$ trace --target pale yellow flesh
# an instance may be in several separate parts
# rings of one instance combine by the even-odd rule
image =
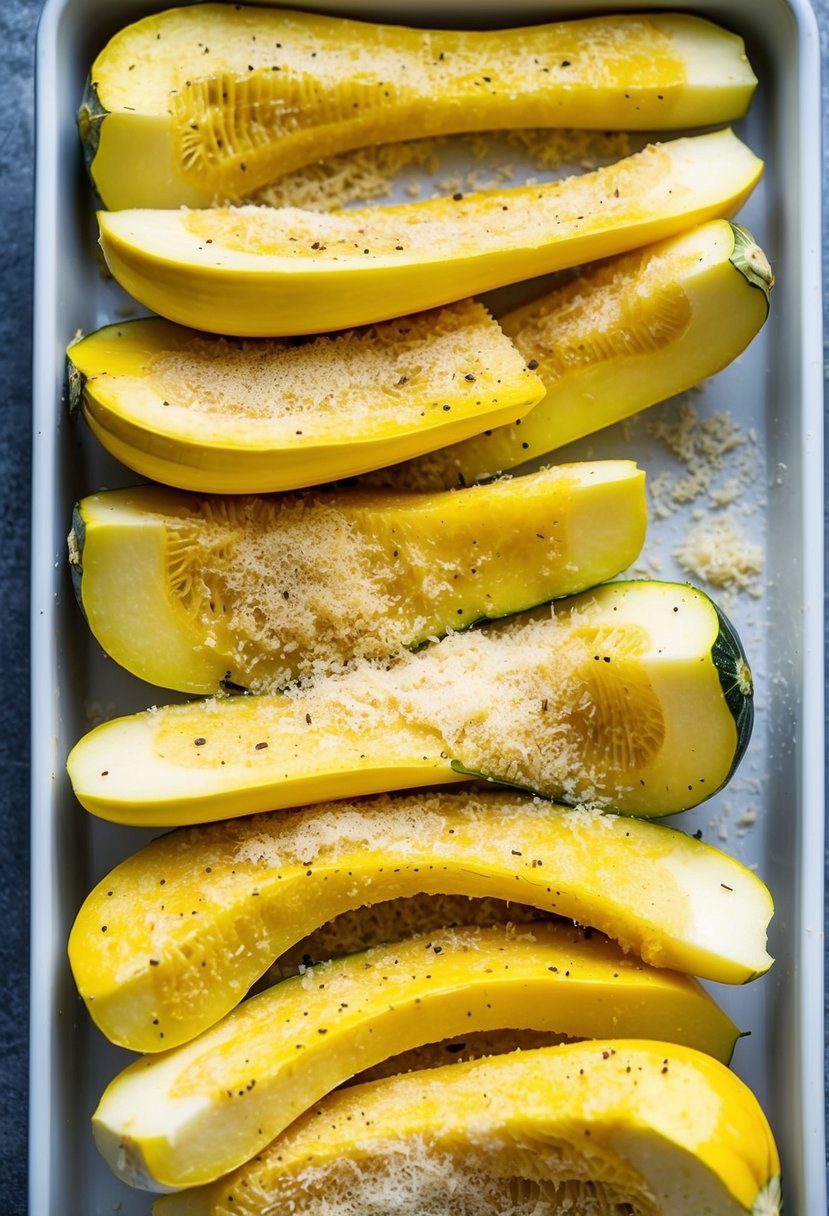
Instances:
[[[116,661],[149,683],[193,693],[214,693],[223,680],[262,692],[358,656],[380,658],[481,619],[499,617],[607,581],[629,566],[640,553],[647,523],[643,473],[627,460],[561,466],[525,477],[453,492],[424,495],[358,490],[270,500],[197,498],[152,486],[96,494],[78,504],[83,536],[73,541],[84,613],[97,640]]]
[[[730,857],[680,832],[642,821],[555,807],[518,794],[464,792],[377,799],[375,803],[336,803],[182,831],[155,841],[108,874],[87,897],[70,934],[69,955],[75,981],[93,1019],[109,1039],[132,1050],[157,1051],[188,1040],[227,1013],[277,957],[320,925],[349,909],[422,892],[495,898],[529,905],[601,930],[650,963],[722,982],[742,983],[769,968],[764,935],[773,908],[769,892],[757,877]]]
[[[461,780],[453,766],[567,801],[594,801],[633,813],[658,816],[698,804],[726,781],[742,744],[710,653],[721,628],[713,603],[688,585],[644,583],[616,583],[552,605],[553,611],[451,636],[390,665],[359,664],[352,670],[280,696],[238,697],[170,706],[107,722],[86,735],[69,754],[68,769],[77,798],[92,813],[120,822],[162,825],[202,822],[329,799]]]
[[[710,219],[732,215],[751,192],[762,171],[762,162],[729,130],[652,145],[612,166],[563,181],[381,208],[321,214],[293,209],[250,208],[180,211],[129,210],[99,214],[102,247],[113,276],[138,301],[170,320],[212,332],[253,336],[308,333],[344,328],[433,307],[502,285],[619,253],[669,236]]]
[[[279,341],[237,343],[153,319],[109,325],[69,347],[70,373],[82,377],[82,411],[93,433],[118,459],[141,474],[180,488],[210,492],[255,493],[292,489],[342,479],[452,443],[523,416],[543,395],[544,387],[481,304],[466,300],[448,307],[301,344]]]
[[[463,484],[519,466],[691,387],[730,364],[754,338],[768,315],[768,298],[732,261],[735,233],[727,220],[715,220],[678,237],[622,255],[585,270],[577,279],[500,318],[500,323],[527,361],[533,360],[548,392],[525,417],[373,475],[373,482],[424,490]]]
[[[198,1185],[216,1178],[251,1157],[311,1105],[355,1073],[401,1050],[468,1030],[508,1027],[548,1030],[578,1037],[606,1037],[613,1034],[680,1042],[728,1061],[738,1029],[692,978],[654,969],[621,953],[614,944],[567,926],[538,925],[520,930],[460,928],[396,943],[322,964],[251,999],[194,1040],[170,1052],[138,1059],[108,1085],[92,1121],[96,1142],[110,1165],[124,1180],[149,1189]]]
[[[649,1216],[780,1216],[779,1159],[771,1131],[756,1098],[735,1075],[705,1055],[669,1044],[612,1039],[602,1042],[569,1044],[399,1076],[328,1096],[251,1161],[217,1184],[157,1200],[153,1216],[262,1216],[267,1211],[317,1212],[321,1201],[331,1216],[356,1216],[360,1211],[395,1210],[395,1202],[431,1216],[443,1211],[451,1196],[461,1196],[469,1216],[489,1216],[525,1194],[529,1212],[536,1197],[553,1204],[569,1197],[577,1213],[596,1182],[607,1199],[630,1202]]]
[[[208,206],[216,199],[239,199],[298,167],[360,146],[452,132],[540,127],[640,130],[675,129],[733,120],[746,111],[756,83],[740,39],[705,21],[682,14],[618,16],[491,32],[418,30],[305,14],[209,4],[152,16],[118,33],[95,61],[91,73],[100,106],[107,111],[90,171],[108,208]]]

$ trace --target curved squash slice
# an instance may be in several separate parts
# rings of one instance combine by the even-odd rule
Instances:
[[[566,1212],[613,1216],[634,1212],[643,1216],[781,1216],[780,1163],[771,1130],[755,1097],[733,1073],[705,1055],[672,1044],[618,1040],[562,1045],[400,1076],[330,1095],[246,1165],[210,1187],[157,1200],[153,1216],[264,1216],[269,1212],[326,1213],[330,1216],[358,1216],[370,1212],[416,1212],[421,1216],[441,1216],[451,1210],[475,1216]]]
[[[346,910],[418,893],[489,897],[521,903],[598,928],[653,964],[724,982],[744,982],[769,968],[764,935],[773,908],[768,890],[749,870],[719,851],[679,832],[640,820],[564,809],[509,793],[437,794],[359,803],[330,803],[302,811],[252,817],[179,832],[158,839],[111,871],[87,897],[69,937],[69,955],[76,983],[94,1021],[109,1039],[133,1050],[154,1051],[188,1040],[227,1013],[278,956],[309,933]]]
[[[353,657],[382,658],[478,620],[503,616],[595,585],[613,577],[635,560],[644,541],[646,518],[644,475],[631,461],[608,461],[562,466],[525,477],[457,491],[423,495],[361,489],[281,498],[197,498],[152,486],[107,492],[82,500],[75,512],[69,550],[78,596],[96,639],[117,662],[150,683],[191,692],[214,693],[223,681],[260,691],[274,690],[298,677],[334,669]]]
[[[542,397],[545,389],[481,304],[466,300],[449,307],[305,343],[270,340],[241,343],[197,333],[155,318],[109,325],[68,348],[70,400],[81,409],[93,433],[116,458],[143,475],[181,488],[212,492],[264,492],[297,488],[343,478],[411,457],[521,417]]]
[[[91,812],[119,822],[153,825],[193,823],[331,799],[460,780],[473,774],[572,802],[588,801],[651,817],[685,809],[712,795],[728,778],[747,745],[753,714],[750,671],[736,635],[707,596],[688,586],[665,583],[616,583],[557,603],[545,611],[449,637],[391,664],[360,663],[344,674],[297,686],[280,695],[228,698],[155,709],[106,723],[86,735],[69,754],[68,769],[78,799]]]
[[[500,318],[500,323],[532,368],[536,366],[547,390],[543,399],[526,416],[371,476],[371,482],[400,488],[431,489],[469,483],[518,466],[687,389],[726,366],[750,343],[767,318],[773,275],[765,255],[745,228],[725,220],[715,220],[681,236],[602,262],[544,296]]]
[[[620,252],[667,237],[704,220],[731,215],[750,193],[762,173],[762,163],[729,129],[651,146],[613,165],[562,181],[377,208],[320,213],[292,208],[247,207],[189,211],[130,210],[99,213],[101,244],[113,277],[137,300],[168,319],[211,332],[251,336],[312,333],[358,325],[429,308],[510,283]]]
[[[145,1189],[192,1186],[211,1181],[250,1158],[315,1102],[357,1072],[401,1050],[461,1032],[509,1027],[547,1030],[579,1037],[622,1036],[663,1039],[694,1047],[728,1061],[738,1030],[695,980],[673,972],[655,970],[621,953],[614,944],[560,925],[539,925],[521,930],[464,928],[407,940],[320,964],[253,997],[193,1041],[162,1054],[138,1059],[110,1083],[92,1120],[99,1149],[121,1179]]]
[[[108,208],[206,206],[219,199],[239,199],[298,167],[361,146],[445,133],[527,127],[657,130],[731,121],[745,113],[757,83],[739,38],[701,19],[677,14],[617,16],[490,32],[410,29],[296,12],[204,3],[147,17],[117,34],[94,62],[78,120],[93,182]]]

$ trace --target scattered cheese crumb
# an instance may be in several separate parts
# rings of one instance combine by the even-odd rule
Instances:
[[[717,588],[746,591],[757,598],[763,593],[760,580],[764,566],[763,546],[748,541],[733,514],[725,514],[691,528],[673,553],[683,570]]]
[[[631,143],[628,133],[572,130],[524,130],[439,137],[361,148],[324,160],[290,173],[245,198],[246,202],[275,207],[291,206],[323,211],[388,197],[398,185],[409,198],[430,197],[440,193],[489,189],[515,179],[515,164],[501,162],[504,151],[523,156],[537,169],[549,175],[566,168],[588,171],[630,155]],[[437,179],[443,161],[465,155],[477,161],[475,168],[453,176],[450,183]],[[414,166],[422,169],[427,176],[396,181]],[[240,202],[234,197],[216,202]]]

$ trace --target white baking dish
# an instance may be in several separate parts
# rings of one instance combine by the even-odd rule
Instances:
[[[756,672],[760,713],[748,759],[733,788],[684,817],[684,824],[757,866],[774,893],[777,909],[769,945],[778,960],[769,977],[741,991],[718,990],[717,996],[751,1036],[739,1044],[734,1066],[756,1090],[773,1124],[783,1159],[786,1210],[792,1216],[825,1213],[822,1003],[823,768],[822,647],[822,377],[819,179],[820,96],[817,28],[805,0],[699,0],[690,7],[742,33],[761,82],[756,103],[738,132],[767,162],[766,178],[742,217],[763,243],[778,273],[769,325],[746,354],[694,399],[702,413],[729,409],[754,452],[757,474],[746,529],[766,551],[762,597],[738,596],[732,609]],[[97,1157],[87,1123],[103,1084],[123,1064],[123,1054],[102,1041],[74,992],[64,946],[74,914],[89,888],[108,867],[143,843],[142,833],[94,821],[75,804],[64,770],[64,755],[96,715],[113,716],[168,697],[118,671],[91,642],[71,592],[64,550],[72,502],[87,492],[137,479],[103,455],[68,415],[62,396],[65,346],[74,333],[117,319],[126,299],[101,273],[96,259],[94,202],[83,172],[74,119],[86,73],[96,52],[119,26],[164,5],[143,0],[47,0],[38,36],[32,633],[32,830],[31,1151],[30,1211],[33,1216],[87,1216],[148,1213],[151,1198],[121,1186]],[[451,24],[511,24],[596,10],[588,0],[563,6],[524,0],[506,7],[491,0],[426,0],[408,4],[322,1],[309,7],[361,16]],[[670,467],[670,458],[641,422],[631,444],[619,427],[576,451],[639,457],[653,474]],[[681,575],[670,556],[684,518],[681,512],[654,524],[649,552],[666,578]],[[601,11],[649,6],[608,2]]]

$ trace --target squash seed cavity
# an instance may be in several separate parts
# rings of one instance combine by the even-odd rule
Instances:
[[[203,186],[215,189],[218,195],[243,195],[284,174],[287,158],[303,141],[308,149],[319,136],[319,129],[339,124],[361,127],[380,124],[378,113],[397,99],[398,90],[391,82],[365,83],[348,79],[327,90],[319,79],[305,73],[290,75],[277,64],[240,77],[230,73],[191,81],[175,96],[173,109],[179,158],[184,175],[191,175]],[[289,159],[287,168],[295,168],[295,163]]]
[[[291,1176],[280,1175],[279,1199],[286,1209],[296,1213],[325,1211],[326,1216],[374,1216],[391,1211],[404,1216],[482,1216],[494,1210],[508,1216],[536,1216],[540,1211],[555,1216],[583,1212],[596,1216],[658,1216],[659,1208],[634,1170],[592,1145],[589,1152],[576,1149],[571,1143],[546,1137],[534,1144],[524,1139],[519,1145],[499,1128],[499,1134],[488,1147],[482,1134],[480,1144],[463,1146],[462,1154],[437,1152],[422,1140],[372,1143],[370,1155],[330,1165],[311,1166]],[[250,1215],[256,1210],[248,1205],[261,1188],[256,1167],[246,1172],[246,1188],[230,1190],[226,1207],[219,1198],[215,1216]],[[262,1196],[273,1194],[264,1186]]]
[[[552,296],[545,297],[543,307],[534,311],[532,306],[515,314],[505,329],[526,359],[537,358],[541,378],[550,383],[581,367],[595,366],[624,355],[648,355],[678,340],[691,322],[692,310],[688,297],[678,284],[660,282],[664,277],[664,259],[650,258],[640,250],[592,274],[587,292],[580,277],[575,278]]]
[[[328,670],[342,664],[350,655],[380,655],[399,650],[405,643],[410,621],[401,617],[390,592],[393,572],[386,564],[381,547],[356,533],[353,525],[341,512],[308,499],[220,498],[201,500],[190,518],[167,518],[169,586],[203,635],[232,656],[233,675],[251,687],[278,687],[291,681],[301,654],[307,666]]]

